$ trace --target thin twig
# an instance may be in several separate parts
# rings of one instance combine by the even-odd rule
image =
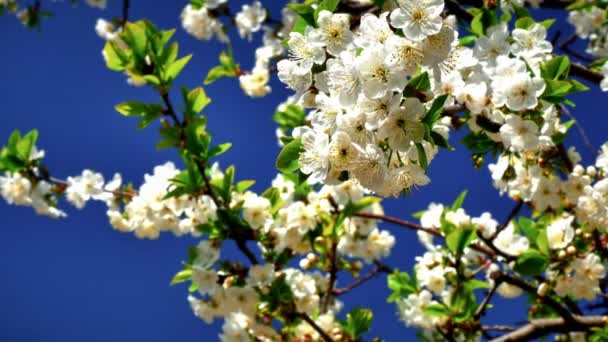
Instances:
[[[574,325],[563,318],[551,318],[531,320],[528,324],[521,327],[509,333],[492,340],[492,342],[505,342],[528,341],[544,336],[550,333],[566,333],[580,331],[587,331],[591,328],[596,327],[604,327],[608,321],[606,316],[581,316],[573,315]]]
[[[123,26],[128,22],[129,18],[130,0],[123,0],[122,15],[122,19],[121,23]]]
[[[355,281],[349,285],[343,288],[333,290],[333,294],[337,296],[343,295],[360,286],[382,273],[390,273],[384,265],[380,265],[375,268],[369,273],[359,278]]]
[[[577,128],[578,132],[582,139],[585,146],[590,152],[593,156],[594,155],[598,152],[597,151],[591,142],[583,127],[579,123],[575,118],[571,112],[565,105],[561,104],[560,108],[563,114],[564,114],[571,119],[574,120],[574,124]]]
[[[355,213],[354,216],[363,218],[374,219],[392,223],[396,225],[418,231],[422,231],[430,234],[437,237],[444,238],[440,230],[433,228],[424,227],[418,224],[393,217],[382,215],[375,214],[371,213]],[[476,243],[474,243],[470,245],[470,249],[471,248],[486,255],[494,260],[496,257],[496,253],[492,250],[486,247]]]
[[[485,314],[486,309],[501,282],[499,281],[495,281],[494,284],[488,292],[477,309],[474,315],[475,319],[479,320],[480,317]]]
[[[306,314],[304,313],[298,313],[297,316],[309,324],[321,337],[325,342],[333,342],[333,339],[320,327]]]

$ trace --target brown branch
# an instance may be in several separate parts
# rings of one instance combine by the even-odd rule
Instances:
[[[593,327],[604,327],[608,322],[608,316],[580,316],[576,315],[573,316],[574,324],[565,320],[564,318],[552,318],[531,320],[528,324],[521,327],[509,333],[492,340],[492,342],[506,342],[527,341],[553,333],[566,333],[580,331],[587,331]]]
[[[563,114],[564,114],[571,119],[574,120],[574,124],[577,128],[578,132],[582,139],[585,146],[593,156],[594,155],[598,152],[597,151],[591,142],[583,127],[579,123],[575,118],[571,112],[565,105],[561,104],[560,108]]]
[[[513,331],[517,329],[515,328],[510,326],[500,325],[494,325],[492,326],[483,326],[480,328],[484,331]]]
[[[496,271],[491,274],[491,276],[495,281],[500,282],[504,282],[518,287],[533,296],[539,299],[543,303],[552,309],[561,316],[564,321],[574,324],[576,324],[575,320],[572,314],[558,302],[550,296],[540,296],[537,291],[537,288],[531,285],[523,280],[502,272]]]
[[[586,66],[582,64],[578,63],[571,63],[570,74],[574,76],[588,81],[595,84],[600,84],[604,77],[601,73],[598,73],[591,70]]]
[[[330,260],[329,279],[328,289],[327,289],[322,305],[322,311],[323,313],[327,312],[330,302],[333,291],[337,278],[338,267],[337,262],[337,241],[334,239],[328,252],[328,256]]]
[[[475,312],[474,317],[478,321],[480,317],[485,314],[487,307],[496,291],[501,282],[499,281],[495,281],[494,284],[485,297]]]
[[[444,238],[440,230],[436,228],[432,228],[424,227],[418,224],[411,222],[388,216],[375,214],[371,213],[357,213],[353,216],[364,218],[380,220],[386,222],[392,223],[396,225],[418,231],[422,231],[430,234],[437,237]],[[470,248],[471,248],[486,255],[494,260],[496,257],[496,252],[486,247],[476,243],[470,244]]]
[[[369,273],[359,278],[348,286],[344,288],[336,289],[333,290],[333,295],[338,296],[343,295],[360,286],[382,273],[391,273],[389,268],[381,264],[375,268]]]
[[[333,339],[320,327],[306,314],[304,313],[297,313],[297,316],[303,320],[311,326],[321,337],[325,342],[333,342]]]
[[[128,22],[129,18],[129,12],[130,4],[130,0],[123,0],[122,12],[122,16],[121,23],[123,26]]]

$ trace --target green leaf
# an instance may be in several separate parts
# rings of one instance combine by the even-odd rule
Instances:
[[[116,111],[123,115],[130,117],[143,116],[147,114],[162,114],[162,107],[158,105],[152,104],[145,104],[138,101],[128,101],[122,103],[115,106]]]
[[[459,227],[450,233],[446,238],[446,244],[449,250],[453,253],[458,256],[462,255],[464,250],[473,240],[476,236],[476,231],[470,226],[465,227]]]
[[[423,92],[430,90],[431,85],[428,73],[424,72],[413,77],[408,83],[405,88],[404,93],[404,97],[415,97],[418,93]]]
[[[354,308],[349,314],[348,312],[346,321],[340,321],[340,323],[344,329],[347,334],[354,340],[355,340],[363,334],[369,331],[373,318],[373,314],[371,310],[360,308]]]
[[[536,223],[532,220],[523,216],[518,219],[517,224],[519,228],[526,236],[529,240],[530,241],[536,241],[537,237],[538,237],[539,231],[536,227]]]
[[[562,79],[567,77],[570,69],[571,63],[567,56],[557,56],[545,63],[541,67],[541,76],[546,79],[550,79],[557,80]]]
[[[447,140],[440,134],[434,131],[431,131],[430,134],[432,140],[435,145],[449,150],[454,150],[454,147],[449,144],[448,140]]]
[[[235,191],[239,193],[242,193],[249,189],[249,188],[255,184],[255,181],[253,180],[245,180],[238,182],[235,186]]]
[[[550,251],[546,229],[542,228],[544,229],[539,229],[538,234],[536,238],[536,244],[541,252],[545,255],[550,255]]]
[[[523,29],[525,30],[529,28],[536,23],[533,18],[529,17],[525,17],[518,19],[515,23],[515,27],[519,29]]]
[[[372,3],[376,6],[380,8],[383,8],[386,1],[387,0],[372,0]]]
[[[23,161],[27,163],[29,161],[32,150],[38,138],[39,134],[37,130],[33,130],[29,132],[18,141],[16,145],[17,156]]]
[[[117,71],[121,71],[125,70],[129,62],[128,56],[116,43],[112,41],[108,41],[105,45],[103,51],[105,57],[106,65],[110,70]]]
[[[192,57],[192,55],[188,55],[184,57],[171,63],[167,69],[165,77],[165,81],[170,82],[172,82],[179,74],[187,64],[190,60]]]
[[[314,9],[310,5],[304,4],[295,3],[291,3],[286,6],[294,12],[301,18],[310,26],[316,26],[316,14]]]
[[[396,270],[387,277],[387,283],[389,288],[393,291],[391,295],[387,298],[387,302],[394,302],[411,294],[417,291],[417,287],[415,278],[410,277],[408,273]]]
[[[485,133],[481,132],[471,132],[461,140],[467,149],[474,153],[479,153],[484,154],[490,152],[495,152],[500,151],[502,145],[499,145],[488,137]]]
[[[477,36],[473,35],[468,35],[459,39],[459,45],[462,46],[469,46],[474,45],[477,39]]]
[[[237,76],[235,71],[226,69],[222,66],[221,65],[213,68],[209,71],[204,82],[205,86],[206,85],[210,84],[221,78],[226,77],[235,77]]]
[[[445,316],[450,315],[450,311],[448,307],[442,304],[430,304],[423,309],[424,314],[431,317],[441,317]]]
[[[466,197],[468,193],[468,190],[465,190],[461,192],[452,204],[451,209],[453,211],[455,211],[461,208]]]
[[[125,42],[133,52],[137,56],[139,60],[143,61],[147,53],[147,49],[148,39],[146,33],[146,25],[142,22],[144,21],[140,21],[136,23],[127,22],[124,27],[124,32],[121,36]]]
[[[185,282],[191,280],[192,274],[192,270],[190,269],[185,269],[183,270],[178,272],[173,278],[170,283],[171,286],[176,284]]]
[[[315,22],[318,18],[318,16],[321,11],[326,10],[333,13],[336,9],[340,1],[341,0],[323,0],[317,7],[314,13],[314,16]]]
[[[304,34],[307,26],[309,26],[306,20],[300,16],[297,16],[296,20],[293,26],[292,31],[297,33]]]
[[[297,127],[304,126],[306,122],[305,120],[306,114],[304,110],[300,105],[294,104],[290,104],[281,110],[277,110],[273,116],[274,122],[278,124],[280,128],[286,131]]]
[[[205,0],[190,0],[189,2],[191,6],[195,9],[199,9],[203,7],[205,3]]]
[[[209,151],[209,158],[213,157],[218,156],[225,153],[226,152],[232,147],[232,143],[225,143],[212,147]]]
[[[190,116],[198,115],[207,105],[211,103],[211,99],[207,95],[202,87],[197,87],[188,93],[186,97],[187,107],[187,111]]]
[[[447,95],[441,95],[436,98],[433,103],[431,107],[424,117],[423,122],[429,126],[432,129],[435,123],[440,117],[448,97]]]
[[[418,162],[420,166],[421,167],[426,171],[428,168],[428,160],[423,145],[420,143],[416,143],[415,145],[417,149],[418,157]]]
[[[284,146],[277,159],[276,164],[277,169],[283,172],[292,172],[299,169],[299,156],[302,150],[302,143],[300,139],[295,139]]]
[[[547,29],[547,30],[551,28],[554,23],[555,23],[556,19],[547,19],[541,22],[540,21],[540,25]]]
[[[283,205],[283,201],[281,197],[281,193],[279,189],[274,187],[269,187],[261,196],[269,200],[271,204],[271,208],[270,212],[273,214],[277,212],[281,207]]]
[[[537,251],[533,250],[529,250],[518,257],[514,269],[516,272],[524,276],[534,277],[539,275],[543,273],[547,267],[549,262],[548,258]]]

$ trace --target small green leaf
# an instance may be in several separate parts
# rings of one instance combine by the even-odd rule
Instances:
[[[515,23],[515,27],[518,29],[523,29],[525,30],[529,28],[536,23],[531,17],[525,17],[518,19]]]
[[[221,65],[213,68],[209,71],[205,80],[204,83],[206,85],[210,84],[221,78],[226,77],[235,77],[237,76],[235,71],[226,69],[222,66]]]
[[[418,157],[418,162],[420,166],[421,167],[426,171],[428,168],[428,161],[425,150],[422,144],[420,143],[416,143],[415,145],[417,149]]]
[[[423,122],[429,126],[432,129],[435,123],[440,117],[448,97],[447,95],[441,95],[436,98],[433,103],[431,107],[424,117]]]
[[[387,277],[387,283],[389,288],[393,291],[391,295],[387,298],[387,302],[394,302],[411,294],[417,291],[417,287],[415,278],[409,276],[409,274],[405,272],[400,272],[396,270]]]
[[[207,95],[202,87],[197,87],[188,93],[186,97],[187,103],[187,110],[189,115],[193,116],[199,114],[207,105],[211,103],[211,99]]]
[[[567,77],[570,69],[571,63],[567,56],[557,56],[545,63],[541,67],[541,76],[546,79],[559,80]]]
[[[172,82],[179,74],[191,59],[192,55],[188,55],[184,57],[171,63],[167,69],[165,77],[165,81],[170,82]]]
[[[226,152],[232,147],[232,143],[225,143],[212,147],[209,151],[209,158],[213,157],[218,156],[225,153]]]
[[[449,250],[453,253],[458,256],[462,255],[464,250],[473,240],[476,236],[476,231],[472,227],[469,226],[465,227],[459,227],[450,233],[446,238],[446,244]]]
[[[432,317],[441,317],[446,316],[450,314],[450,311],[448,307],[442,304],[430,304],[423,309],[424,314],[429,316]]]
[[[170,283],[171,286],[176,284],[185,282],[191,280],[192,274],[192,270],[190,269],[185,269],[183,270],[178,272],[173,278]]]
[[[284,146],[277,159],[276,164],[277,169],[283,172],[292,172],[299,169],[299,156],[302,150],[302,143],[300,139],[295,139]]]
[[[344,329],[347,334],[354,340],[355,340],[363,334],[369,331],[373,318],[373,314],[371,310],[360,308],[354,308],[351,312],[347,314],[347,317],[346,321],[340,321],[340,323]]]
[[[518,257],[514,269],[516,272],[524,276],[534,277],[539,275],[543,273],[547,267],[549,262],[548,258],[537,251],[533,250],[529,250]]]
[[[317,20],[318,16],[321,11],[326,10],[333,13],[336,9],[340,1],[341,0],[323,0],[316,8],[314,13],[314,17],[315,21]]]
[[[454,211],[455,211],[461,208],[466,197],[468,193],[468,190],[465,190],[461,192],[452,204],[451,206],[451,210]]]
[[[428,73],[424,72],[413,77],[408,83],[405,88],[404,93],[404,97],[415,97],[418,93],[423,92],[430,90],[431,85]]]
[[[255,184],[255,181],[253,180],[245,180],[238,182],[235,186],[235,191],[239,193],[242,193],[249,189],[249,188]]]

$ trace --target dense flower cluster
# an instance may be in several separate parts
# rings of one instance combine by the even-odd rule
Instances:
[[[452,21],[442,19],[439,15],[443,9],[443,1],[402,1],[392,12],[379,15],[366,14],[355,32],[351,31],[349,15],[320,10],[317,29],[309,27],[303,32],[291,32],[288,42],[290,58],[281,60],[278,65],[278,78],[296,92],[296,99],[306,106],[314,109],[309,116],[311,126],[297,130],[294,136],[302,140],[304,151],[300,158],[301,171],[310,175],[310,181],[331,183],[345,177],[358,180],[364,187],[382,195],[397,195],[403,190],[415,186],[425,185],[429,182],[424,169],[436,153],[436,146],[425,140],[426,130],[422,121],[432,102],[422,102],[416,95],[403,96],[408,80],[424,71],[431,75],[431,81],[437,85],[450,70],[464,68],[470,61],[471,50],[458,47],[458,34]],[[439,123],[432,130],[447,139],[447,130]],[[395,33],[399,28],[404,36]]]

